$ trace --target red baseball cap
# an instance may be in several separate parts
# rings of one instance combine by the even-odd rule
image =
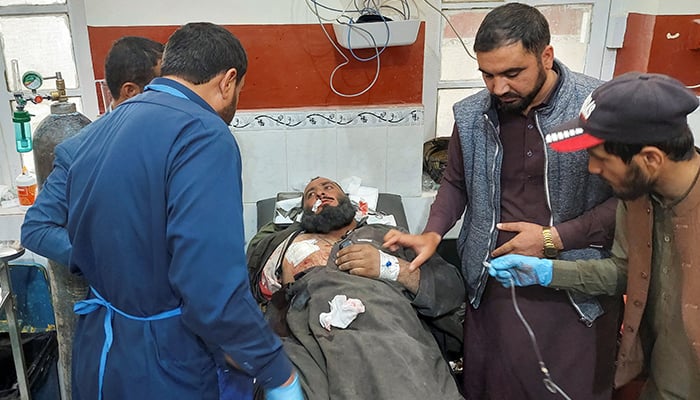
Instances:
[[[607,141],[629,144],[652,144],[664,142],[680,132],[677,128],[687,125],[687,116],[699,106],[698,97],[677,80],[662,74],[631,72],[619,76],[605,83],[593,91],[584,102],[578,117],[556,127],[545,136],[545,142],[555,150],[561,152],[571,152],[587,149]]]

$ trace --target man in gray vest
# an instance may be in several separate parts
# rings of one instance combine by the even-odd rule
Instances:
[[[444,234],[464,215],[458,245],[468,302],[464,333],[464,389],[467,399],[546,399],[554,397],[556,390],[551,384],[543,385],[543,375],[537,366],[544,362],[549,369],[549,377],[573,399],[610,399],[620,298],[596,297],[538,287],[517,288],[514,295],[539,342],[548,344],[539,358],[528,334],[513,306],[511,292],[490,278],[485,264],[493,257],[513,253],[571,260],[606,257],[614,231],[615,200],[603,181],[588,173],[586,152],[559,154],[548,149],[543,138],[553,127],[576,116],[587,95],[602,82],[571,71],[554,57],[547,19],[533,7],[517,3],[508,3],[493,10],[486,16],[476,35],[474,49],[487,89],[454,104],[455,125],[449,147],[448,163],[425,229],[422,235],[408,235],[393,231],[387,235],[385,245],[391,248],[397,244],[414,248],[418,254],[411,267],[416,268],[435,251]]]
[[[620,201],[617,210],[617,227],[611,258],[600,260],[561,261],[511,254],[493,260],[489,273],[507,286],[541,285],[554,289],[571,289],[590,294],[620,293],[626,289],[627,300],[614,384],[619,387],[637,377],[645,382],[639,399],[700,399],[700,271],[697,267],[700,256],[697,240],[700,223],[700,156],[686,117],[698,107],[698,97],[680,82],[666,75],[631,72],[615,78],[594,91],[582,108],[579,117],[548,135],[546,140],[554,150],[567,152],[587,149],[590,155],[589,170],[609,182]]]

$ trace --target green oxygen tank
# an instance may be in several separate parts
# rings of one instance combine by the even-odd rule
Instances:
[[[78,301],[85,299],[89,288],[87,282],[83,277],[71,273],[68,268],[50,259],[47,266],[51,291],[51,298],[54,310],[59,351],[58,371],[61,384],[61,400],[72,400],[71,382],[72,344],[77,318],[73,311],[73,305]],[[91,122],[88,118],[76,110],[76,105],[67,101],[64,81],[57,72],[57,92],[51,92],[51,99],[57,100],[51,104],[51,114],[41,121],[35,130],[33,140],[35,169],[39,191],[52,169],[54,160],[54,150],[56,145],[77,134],[80,130]]]

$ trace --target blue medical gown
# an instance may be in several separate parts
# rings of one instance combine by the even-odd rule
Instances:
[[[32,251],[64,265],[68,265],[71,246],[65,226],[67,219],[67,205],[65,197],[68,171],[84,135],[82,132],[68,139],[55,147],[53,169],[45,181],[37,197],[34,205],[27,210],[21,230],[21,239],[23,246]]]
[[[181,306],[181,316],[155,321],[135,321],[116,314],[112,321],[114,340],[105,365],[103,399],[151,398],[176,399],[218,399],[216,366],[227,352],[243,371],[266,387],[279,386],[290,376],[291,366],[277,337],[269,331],[249,290],[245,260],[241,189],[241,163],[239,149],[225,122],[197,95],[172,80],[157,78],[153,83],[168,85],[185,94],[189,99],[151,90],[131,99],[90,125],[67,177],[68,231],[73,248],[69,263],[72,270],[80,271],[98,292],[115,307],[131,315],[147,317]],[[73,395],[77,399],[97,399],[99,358],[104,341],[104,307],[79,317],[74,344],[73,365]]]

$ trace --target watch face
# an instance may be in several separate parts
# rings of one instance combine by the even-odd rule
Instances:
[[[544,247],[544,256],[547,258],[557,258],[558,256],[558,250],[555,248]]]

